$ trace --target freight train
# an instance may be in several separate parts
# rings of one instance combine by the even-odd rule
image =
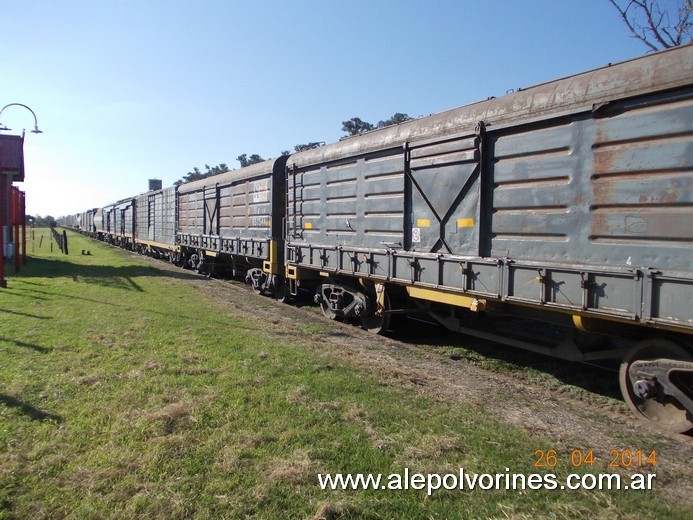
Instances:
[[[285,300],[309,290],[328,318],[359,321],[364,328],[381,334],[389,329],[393,316],[424,313],[451,330],[574,361],[620,360],[620,385],[625,400],[635,413],[673,432],[693,430],[693,103],[693,46],[688,45],[622,62],[353,137],[186,184],[151,191],[61,219],[59,223],[104,241],[209,273],[222,269],[245,276],[255,290]],[[548,323],[570,331],[558,341],[550,342],[547,334],[527,338],[506,325],[494,330],[489,324],[509,317]],[[598,343],[583,341],[590,333],[628,339]]]

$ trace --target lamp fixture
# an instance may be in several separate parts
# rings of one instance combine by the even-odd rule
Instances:
[[[31,112],[33,116],[35,125],[33,130],[30,132],[37,134],[44,133],[38,127],[37,118],[33,110],[26,105],[19,103],[11,103],[4,106],[0,111],[0,119],[4,110],[11,106],[20,106],[25,108]],[[11,129],[4,124],[0,123],[0,131],[10,131]]]

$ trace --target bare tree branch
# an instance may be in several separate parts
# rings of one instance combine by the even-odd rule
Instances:
[[[624,22],[634,37],[640,40],[652,50],[658,50],[679,45],[690,41],[693,31],[693,23],[690,19],[693,15],[693,0],[678,0],[680,4],[675,14],[661,7],[658,0],[608,0],[616,8]]]

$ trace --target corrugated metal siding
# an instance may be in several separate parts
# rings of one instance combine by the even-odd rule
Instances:
[[[115,209],[114,205],[110,205],[102,208],[102,214],[101,227],[98,231],[108,235],[114,233],[115,227]]]
[[[179,196],[179,230],[181,233],[201,235],[204,227],[203,222],[203,204],[201,192],[187,192]]]
[[[135,198],[119,202],[116,206],[114,212],[114,219],[115,225],[113,231],[114,235],[121,238],[130,239],[133,237],[135,229]]]
[[[492,247],[489,255],[539,261],[580,262],[595,265],[657,267],[693,271],[693,255],[689,255],[693,234],[693,98],[662,104],[659,99],[633,107],[623,107],[598,117],[580,117],[559,125],[498,134],[492,142],[493,164]]]
[[[271,223],[272,210],[271,205],[271,176],[269,175],[253,180],[246,180],[224,188],[221,194],[221,236],[236,236],[240,233],[255,237],[267,237]]]
[[[596,121],[596,136],[594,144],[594,169],[591,182],[592,200],[591,240],[595,243],[650,248],[656,248],[661,262],[662,250],[690,247],[693,240],[693,99],[688,99],[663,107],[645,107]]]
[[[135,236],[136,240],[141,241],[149,240],[148,231],[148,219],[149,199],[151,192],[147,193],[141,194],[135,198],[136,202],[136,225]]]
[[[163,189],[147,192],[136,197],[137,218],[136,227],[136,237],[138,241],[146,241],[167,246],[175,246],[176,203],[175,198],[176,186]]]
[[[565,261],[578,256],[580,238],[580,216],[582,204],[581,178],[585,173],[583,156],[585,152],[581,123],[576,120],[559,125],[494,136],[490,148],[494,184],[491,212],[491,232],[492,238],[490,256],[521,258],[530,258],[540,261]],[[590,153],[588,142],[585,149]]]
[[[176,186],[163,189],[161,193],[161,211],[159,231],[155,235],[155,241],[161,243],[173,246],[176,242],[175,234],[176,232],[176,215],[177,211],[176,194]]]
[[[403,242],[404,194],[404,153],[402,149],[394,149],[366,157],[352,158],[347,161],[322,166],[318,169],[293,170],[288,179],[289,233],[297,239],[335,245],[382,246],[383,242]]]

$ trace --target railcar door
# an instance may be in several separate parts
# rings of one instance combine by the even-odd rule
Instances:
[[[203,209],[203,234],[218,236],[220,224],[219,199],[220,192],[218,184],[213,187],[203,187],[203,198],[204,202]]]
[[[106,231],[109,235],[115,232],[115,208],[111,208],[107,210],[106,215],[107,215],[106,220]]]
[[[410,198],[411,210],[407,216],[410,220],[405,226],[407,248],[411,251],[475,256],[480,254],[480,203],[481,191],[480,180],[481,162],[480,135],[463,135],[419,143],[410,144],[407,151],[406,169],[407,189]]]
[[[156,195],[148,195],[148,208],[147,212],[148,224],[148,241],[155,241],[155,234],[156,230],[155,226],[156,220]]]
[[[126,218],[127,206],[126,208],[120,209],[119,212],[119,224],[117,232],[119,235],[124,236],[126,235]]]

